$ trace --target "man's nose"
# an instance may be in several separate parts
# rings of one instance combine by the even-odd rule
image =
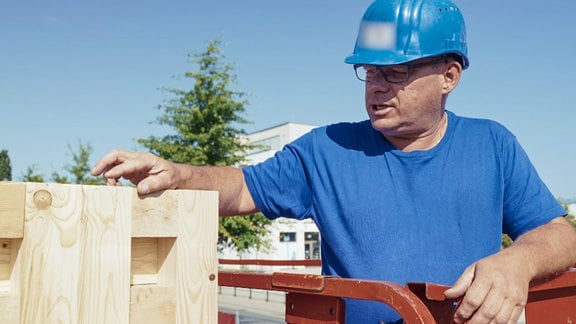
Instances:
[[[373,92],[373,97],[376,102],[383,102],[389,100],[391,96],[390,94],[389,87],[387,87],[385,86],[386,90],[383,91],[382,88]]]
[[[378,76],[372,80],[368,82],[366,82],[366,90],[373,93],[378,92],[389,92],[391,89],[391,84],[387,81],[386,81],[384,77],[380,72]]]

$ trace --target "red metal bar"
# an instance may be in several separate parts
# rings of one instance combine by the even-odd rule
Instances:
[[[532,285],[528,299],[528,303],[525,310],[526,320],[526,324],[537,323],[571,323],[576,321],[576,269],[571,270],[555,278],[542,282],[536,282]]]
[[[525,319],[527,324],[554,323],[570,323],[576,320],[576,269],[571,270],[554,278],[549,278],[545,280],[532,282],[530,287],[527,304],[525,310]],[[447,300],[444,296],[444,291],[450,287],[428,283],[409,283],[408,287],[413,293],[419,297],[428,308],[438,323],[449,323],[456,305],[454,300]]]
[[[409,283],[406,288],[394,283],[340,278],[306,274],[274,273],[270,274],[243,273],[220,271],[219,276],[219,285],[224,286],[282,291],[287,293],[286,306],[286,320],[289,324],[312,323],[323,323],[340,324],[344,322],[344,308],[342,298],[347,298],[378,301],[388,305],[397,311],[407,324],[424,323],[451,323],[457,301],[445,299],[444,292],[449,286],[426,283]],[[527,324],[538,323],[570,323],[576,319],[576,268],[554,278],[531,283],[525,315]],[[320,260],[221,260],[221,264],[293,265],[307,265],[311,261],[320,264]]]
[[[369,300],[379,301],[390,306],[409,324],[434,323],[433,316],[421,300],[409,290],[395,283],[363,280],[348,279],[315,275],[309,275],[282,273],[264,274],[230,272],[220,271],[219,276],[219,285],[226,286],[281,291],[292,293],[299,293],[311,295]]]
[[[235,324],[236,322],[236,318],[235,314],[232,314],[220,312],[218,314],[218,324]]]
[[[452,320],[457,301],[451,300],[447,300],[444,295],[444,291],[450,287],[446,286],[426,283],[408,283],[407,286],[415,295],[419,297],[430,311],[435,320],[435,323],[452,323]]]
[[[297,260],[278,260],[256,259],[219,259],[219,264],[226,265],[253,265],[276,266],[321,266],[321,260],[317,259]]]
[[[313,324],[317,323],[332,324],[343,324],[345,321],[345,304],[343,298],[337,297],[305,294],[292,292],[286,294],[285,315],[286,324]]]

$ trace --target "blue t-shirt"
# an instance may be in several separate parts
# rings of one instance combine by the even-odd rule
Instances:
[[[503,232],[516,237],[565,213],[540,178],[526,154],[512,134],[500,124],[489,120],[466,118],[448,112],[448,127],[444,137],[436,147],[425,151],[404,152],[395,148],[368,121],[336,124],[315,129],[291,143],[266,162],[244,168],[244,176],[251,195],[259,209],[269,218],[286,217],[298,219],[312,218],[321,231],[322,274],[351,278],[390,281],[403,285],[407,282],[430,282],[452,285],[467,266],[480,259],[499,251]],[[347,323],[375,323],[379,320],[393,320],[399,317],[380,304],[347,300]]]

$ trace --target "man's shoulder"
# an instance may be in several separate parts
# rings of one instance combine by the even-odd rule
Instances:
[[[372,147],[377,142],[383,140],[383,137],[377,135],[376,131],[373,129],[369,120],[354,122],[343,122],[325,125],[312,129],[311,131],[297,139],[287,146],[294,150],[305,152],[314,152],[314,154],[326,154],[330,155],[335,154],[344,150],[351,150],[355,151],[364,150],[368,147]]]
[[[351,122],[343,122],[325,126],[322,132],[323,139],[328,142],[342,148],[360,149],[374,142],[378,137],[381,141],[382,138],[372,126],[370,120],[363,120],[365,121]]]
[[[340,122],[327,125],[315,129],[316,131],[329,132],[352,131],[356,132],[361,131],[371,130],[372,128],[370,120],[361,120],[363,121],[349,122]]]
[[[373,134],[375,131],[372,127],[370,120],[362,120],[364,121],[350,122],[341,122],[327,125],[322,128],[317,130],[323,132],[327,136],[331,138],[338,138],[342,137],[349,138],[353,138],[357,136],[364,136]]]
[[[478,132],[479,133],[489,134],[503,136],[513,136],[509,129],[501,123],[497,121],[490,119],[485,118],[473,117],[460,116],[450,112],[449,112],[449,118],[452,117],[455,121],[456,126],[457,130],[473,134]]]

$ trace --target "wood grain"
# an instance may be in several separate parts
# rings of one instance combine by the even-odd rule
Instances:
[[[2,244],[6,243],[6,247],[3,248],[4,252],[4,256],[3,259],[7,262],[4,268],[4,272],[0,281],[0,323],[5,323],[10,324],[15,323],[19,323],[20,303],[20,291],[19,287],[20,277],[20,264],[18,256],[18,252],[21,244],[21,239],[2,239]]]
[[[177,261],[176,280],[177,319],[177,323],[216,323],[218,306],[217,293],[217,261],[213,256],[217,255],[217,240],[218,218],[213,216],[218,215],[217,204],[207,202],[217,201],[217,192],[187,192],[179,191],[179,226],[180,232],[176,244],[178,255]]]
[[[135,188],[34,183],[0,183],[0,323],[59,323],[63,324],[82,323],[217,323],[217,260],[216,247],[218,227],[218,197],[215,191],[170,190],[143,197],[137,196]]]
[[[22,238],[24,227],[24,205],[25,183],[0,182],[0,238]]]
[[[24,237],[21,249],[22,263],[22,308],[20,314],[20,322],[27,323],[127,323],[129,318],[130,220],[132,192],[129,188],[118,188],[108,187],[42,184],[26,184],[26,214],[24,230]]]

